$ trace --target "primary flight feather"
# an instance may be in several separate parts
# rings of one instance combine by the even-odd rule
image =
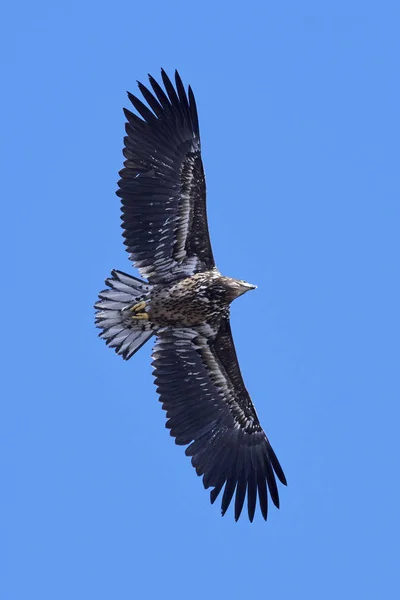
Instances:
[[[162,405],[167,415],[167,426],[178,445],[187,445],[186,452],[206,488],[211,487],[211,503],[222,492],[221,510],[224,515],[234,496],[234,517],[239,519],[246,497],[249,520],[253,521],[257,500],[265,520],[268,512],[268,492],[274,504],[279,508],[279,498],[275,475],[286,486],[286,480],[278,460],[262,428],[242,378],[230,329],[229,306],[234,299],[255,287],[243,281],[222,276],[215,265],[209,237],[206,210],[206,187],[201,155],[199,125],[195,99],[190,86],[187,94],[179,75],[175,71],[175,86],[162,69],[163,87],[149,75],[151,90],[138,82],[139,88],[148,106],[135,96],[127,94],[137,113],[124,109],[127,120],[123,151],[125,159],[117,194],[121,199],[123,235],[130,259],[147,282],[115,270],[106,282],[108,288],[100,293],[96,305],[96,322],[106,343],[125,359],[130,359],[148,339],[155,335],[153,362],[155,381]]]

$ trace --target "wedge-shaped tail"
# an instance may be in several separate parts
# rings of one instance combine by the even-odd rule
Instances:
[[[134,277],[119,271],[113,270],[110,277],[105,282],[108,288],[99,293],[99,301],[95,304],[96,314],[95,318],[96,326],[102,330],[99,335],[111,347],[126,360],[136,353],[154,333],[150,323],[144,319],[134,319],[131,308],[136,305],[149,299],[152,286]]]

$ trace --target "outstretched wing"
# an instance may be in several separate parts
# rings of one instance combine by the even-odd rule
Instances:
[[[127,121],[124,154],[126,159],[120,177],[118,195],[122,200],[122,223],[126,245],[131,259],[142,275],[154,283],[166,282],[212,268],[215,264],[210,244],[206,211],[206,186],[200,148],[200,139],[198,117],[194,96],[190,86],[187,95],[179,75],[175,72],[176,90],[163,69],[161,73],[165,90],[150,76],[151,91],[139,82],[139,88],[150,109],[135,96],[127,94],[140,117],[125,109]]]
[[[286,486],[286,480],[278,460],[260,424],[255,410],[241,376],[230,328],[229,317],[224,317],[216,334],[211,338],[206,336],[200,328],[164,329],[159,332],[153,355],[153,361],[155,380],[163,407],[167,412],[167,426],[179,445],[189,445],[185,453],[192,457],[192,463],[198,475],[202,475],[205,488],[214,487],[210,495],[212,504],[225,485],[222,500],[222,515],[226,512],[236,489],[234,514],[237,521],[241,513],[246,495],[249,519],[253,521],[257,497],[263,517],[267,519],[268,503],[267,488],[274,504],[279,508],[279,498],[275,475]]]

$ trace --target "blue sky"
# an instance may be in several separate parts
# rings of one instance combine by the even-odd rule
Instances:
[[[399,2],[310,2],[160,2],[72,2],[25,2],[3,9],[2,89],[2,254],[3,378],[0,429],[1,491],[1,597],[7,600],[170,598],[271,598],[275,600],[397,597],[399,590],[399,318],[400,194],[399,153]],[[119,202],[114,193],[122,158],[125,93],[149,72],[158,77],[161,65],[171,74],[176,67],[196,92],[208,189],[208,209],[214,254],[223,273],[257,283],[258,289],[232,305],[232,326],[244,377],[261,419],[287,475],[288,487],[281,490],[281,511],[271,510],[268,522],[234,522],[231,511],[222,519],[182,451],[169,436],[152,381],[149,344],[126,364],[96,337],[92,306],[112,267],[131,272],[119,225]]]

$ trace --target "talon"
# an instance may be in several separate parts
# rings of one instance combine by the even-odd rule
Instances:
[[[132,311],[132,318],[136,320],[147,320],[149,319],[148,314],[144,311],[146,308],[146,302],[142,301],[130,307],[130,311]]]
[[[146,305],[144,301],[140,302],[131,307],[131,309],[130,310],[134,312],[139,312],[145,309]]]

